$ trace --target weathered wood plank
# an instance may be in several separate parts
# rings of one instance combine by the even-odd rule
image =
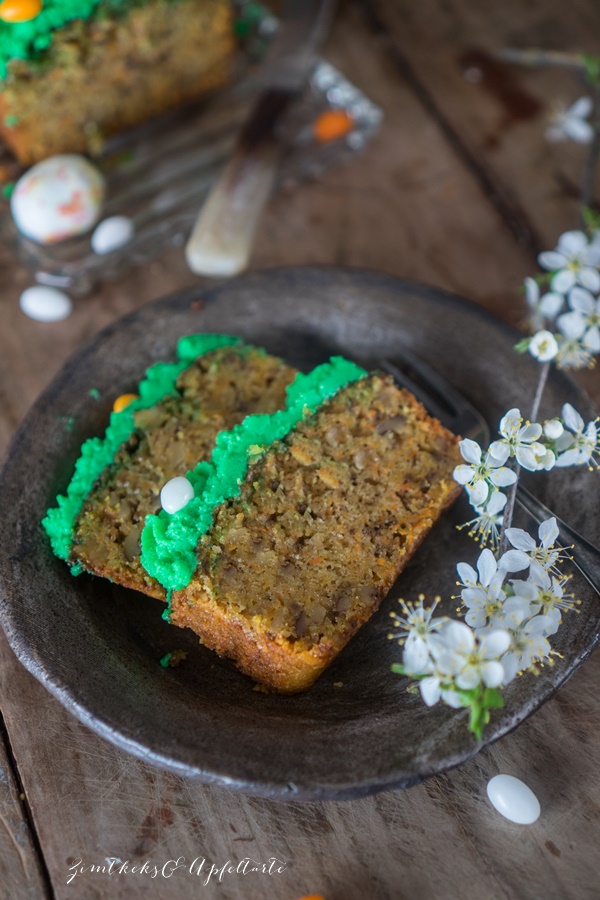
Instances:
[[[19,787],[6,741],[6,735],[3,722],[0,726],[0,895],[15,900],[35,900],[49,896],[47,879],[34,840]]]
[[[490,5],[471,0],[423,0],[417,4],[392,0],[366,0],[384,43],[391,45],[403,69],[447,134],[455,136],[466,164],[484,184],[493,201],[502,206],[507,224],[521,241],[532,250],[553,248],[558,235],[578,222],[579,194],[587,148],[569,141],[551,145],[543,135],[556,101],[570,102],[590,90],[571,72],[553,68],[530,69],[494,64],[484,53],[506,47],[557,49],[599,55],[600,7],[585,0],[575,0],[567,6],[547,0],[514,0]]]

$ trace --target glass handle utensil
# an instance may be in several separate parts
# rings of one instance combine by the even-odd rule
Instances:
[[[242,131],[234,152],[203,207],[186,247],[186,260],[196,274],[231,276],[244,269],[248,261],[257,224],[274,184],[281,152],[277,129],[291,102],[300,97],[317,63],[317,53],[331,25],[335,8],[335,0],[286,0],[280,31],[269,49],[262,74],[263,89]]]
[[[195,274],[226,277],[237,274],[246,267],[252,249],[255,231],[274,184],[282,148],[275,133],[276,125],[294,95],[289,92],[270,89],[262,93],[251,116],[241,134],[233,154],[211,191],[201,210],[185,249],[188,265]]]

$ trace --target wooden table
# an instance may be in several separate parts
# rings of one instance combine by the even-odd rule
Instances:
[[[0,741],[0,894],[2,898],[190,897],[291,899],[316,891],[331,900],[538,898],[598,898],[600,889],[600,657],[597,653],[556,697],[514,732],[466,765],[412,789],[344,803],[283,804],[235,795],[157,771],[107,744],[76,721],[18,664],[2,637],[0,672],[4,727]],[[479,56],[481,48],[540,46],[600,54],[600,6],[592,0],[508,0],[494,4],[468,0],[383,1],[342,5],[327,53],[385,112],[385,126],[359,160],[294,193],[273,198],[262,225],[252,265],[328,263],[371,267],[448,288],[470,298],[515,324],[523,318],[522,279],[536,271],[536,252],[553,247],[559,234],[577,224],[579,186],[586,150],[574,144],[549,145],[543,137],[545,118],[555,97],[571,101],[584,91],[569,73],[556,69],[497,69]],[[6,249],[0,248],[3,319],[0,358],[0,439],[4,448],[29,405],[75,349],[116,317],[173,290],[195,283],[179,250],[78,302],[71,318],[58,325],[41,325],[22,316],[17,298],[29,280]],[[68,883],[69,868],[77,862],[100,865],[113,856],[131,864],[203,857],[217,864],[250,856],[262,862],[275,855],[287,868],[277,875],[225,876],[221,884],[176,872],[171,878],[89,872]],[[492,811],[484,792],[489,778],[500,771],[523,777],[541,799],[542,818],[532,827],[513,826]],[[600,379],[592,374],[581,379],[598,402]]]

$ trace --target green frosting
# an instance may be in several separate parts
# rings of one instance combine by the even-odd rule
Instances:
[[[123,14],[133,7],[139,5],[140,0],[44,0],[41,12],[30,21],[18,23],[0,21],[0,78],[5,78],[8,72],[8,63],[13,59],[31,60],[39,58],[51,45],[56,31],[75,19],[86,20],[95,15],[117,16]]]
[[[74,524],[87,495],[106,466],[112,462],[117,451],[135,430],[134,413],[138,410],[151,407],[165,397],[176,393],[176,380],[180,373],[193,363],[197,357],[220,347],[238,345],[242,343],[239,338],[225,335],[199,334],[180,338],[177,347],[177,363],[158,363],[148,369],[145,378],[139,385],[139,397],[123,410],[110,416],[110,423],[103,438],[94,437],[86,441],[81,448],[81,454],[75,465],[75,471],[65,494],[57,497],[57,507],[49,509],[42,523],[50,539],[52,548],[56,556],[65,560],[69,558]],[[74,566],[73,574],[79,574]]]
[[[102,0],[44,0],[43,9],[33,20],[20,23],[0,22],[0,79],[7,76],[7,63],[12,59],[33,59],[50,46],[55,31],[74,19],[89,19]],[[126,6],[128,0],[122,0],[121,5]]]
[[[194,488],[195,496],[179,511],[170,515],[164,511],[147,517],[141,540],[142,550],[141,561],[146,571],[169,590],[182,589],[189,584],[196,566],[196,549],[199,538],[210,529],[215,508],[220,504],[239,495],[250,464],[259,459],[270,445],[286,436],[304,417],[316,411],[319,406],[344,386],[365,376],[367,371],[341,357],[335,357],[307,374],[298,374],[287,390],[287,407],[272,414],[252,414],[232,429],[218,434],[210,462],[202,461],[187,476]]]

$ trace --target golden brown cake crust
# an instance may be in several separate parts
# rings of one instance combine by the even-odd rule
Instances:
[[[184,103],[197,99],[225,84],[230,76],[234,47],[231,3],[227,0],[179,0],[169,3],[158,0],[149,0],[122,17],[110,20],[103,17],[74,22],[59,31],[45,57],[34,63],[15,61],[11,64],[9,77],[0,84],[0,135],[22,163],[30,164],[51,155],[66,152],[85,152],[99,144],[103,138]]]
[[[218,508],[210,532],[199,541],[197,570],[189,587],[172,595],[171,622],[194,630],[205,645],[234,660],[240,669],[271,690],[287,694],[307,689],[380,604],[411,556],[461,489],[452,479],[452,470],[459,461],[457,438],[428,416],[412,395],[397,388],[390,379],[375,374],[343,389],[316,413],[303,421],[283,442],[273,445],[248,474],[239,497]]]

